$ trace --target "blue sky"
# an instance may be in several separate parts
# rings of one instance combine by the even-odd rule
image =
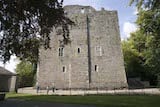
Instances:
[[[91,6],[98,10],[100,10],[102,7],[106,9],[107,10],[117,10],[118,12],[119,19],[120,31],[121,34],[120,35],[122,40],[125,39],[130,36],[130,32],[131,32],[135,31],[137,27],[136,26],[134,23],[136,19],[136,11],[135,7],[132,7],[128,6],[130,0],[64,0],[64,5],[82,5]],[[0,66],[3,66],[7,69],[13,72],[15,71],[16,65],[19,61],[18,60],[17,61],[15,56],[12,56],[12,57],[9,63],[8,62],[5,66],[0,62]]]

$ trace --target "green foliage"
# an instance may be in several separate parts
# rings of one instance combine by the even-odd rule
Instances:
[[[150,81],[151,86],[152,85],[156,85],[157,83],[157,75],[153,70],[151,66],[152,65],[147,62],[149,60],[148,56],[152,55],[148,49],[150,45],[150,41],[152,40],[151,36],[145,36],[141,31],[137,31],[133,33],[132,33],[130,38],[128,40],[122,41],[123,55],[124,53],[125,68],[127,75],[128,78],[133,77],[139,77],[142,79],[140,80],[145,80]]]
[[[146,47],[147,49],[145,55],[146,60],[145,63],[146,64],[148,65],[153,73],[158,76],[160,72],[160,68],[159,63],[160,65],[160,59],[159,61],[160,57],[160,1],[158,0],[154,0],[150,1],[147,2],[150,2],[150,5],[146,5],[144,9],[140,10],[139,13],[138,18],[136,23],[139,25],[141,33],[142,31],[143,33],[147,38],[148,36],[147,43]]]
[[[149,9],[153,9],[151,10],[155,9],[159,9],[160,7],[160,3],[159,5],[160,1],[158,0],[130,0],[129,6],[130,4],[131,6],[134,2],[138,10]]]
[[[160,75],[160,54],[160,1],[158,0],[130,0],[130,5],[132,4],[136,4],[138,11],[138,17],[136,22],[139,28],[140,29],[136,32],[142,33],[140,34],[136,33],[135,32],[131,38],[135,41],[134,44],[136,49],[140,52],[142,60],[142,62],[145,68],[147,68],[147,72],[153,76],[149,78],[154,78],[154,81],[158,82],[159,81],[160,83],[160,80],[156,80]],[[133,39],[136,38],[142,39],[141,41]],[[139,44],[140,46],[140,47],[138,46]],[[145,39],[144,41],[142,40]],[[141,49],[143,50],[138,50]],[[139,38],[138,36],[139,34]],[[142,44],[142,48],[141,46]]]
[[[32,86],[34,81],[34,75],[32,69],[33,67],[31,63],[27,61],[22,61],[17,65],[16,70],[17,75],[18,73],[18,83],[19,87],[23,87]]]
[[[158,0],[130,0],[130,4],[136,3],[136,4],[138,11],[138,18],[136,23],[137,23],[140,29],[140,31],[143,31],[143,34],[147,35],[151,35],[155,37],[156,39],[160,39],[159,35],[160,33],[160,1]]]
[[[46,49],[50,47],[49,45],[50,41],[50,33],[53,29],[53,27],[61,27],[61,28],[63,32],[63,36],[65,43],[69,40],[69,34],[68,25],[72,24],[72,21],[65,16],[63,8],[63,0],[0,0],[0,59],[4,61],[4,63],[10,59],[11,55],[15,55],[21,59],[24,59],[29,58],[27,59],[33,62],[37,62],[38,58],[38,50],[39,46],[43,45]]]
[[[127,75],[128,79],[130,77],[139,77],[144,78],[145,72],[145,70],[142,63],[141,62],[141,55],[136,48],[135,49],[134,43],[131,38],[130,40],[124,41],[122,43],[124,58],[125,64],[125,68]]]

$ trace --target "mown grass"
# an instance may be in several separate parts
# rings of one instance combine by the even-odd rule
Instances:
[[[46,95],[38,95],[20,94],[15,94],[11,93],[13,94],[8,94],[7,93],[6,98],[25,99],[23,100],[34,101],[52,102],[61,103],[79,104],[86,104],[99,106],[106,107],[160,107],[160,96],[138,95],[97,95],[79,96],[64,96]]]

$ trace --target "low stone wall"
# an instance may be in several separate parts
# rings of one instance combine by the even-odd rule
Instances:
[[[49,90],[48,94],[51,95],[85,95],[92,94],[90,95],[99,94],[114,94],[112,95],[117,94],[125,94],[130,95],[139,94],[143,95],[141,94],[154,95],[160,95],[160,88],[152,88],[148,89],[137,89],[131,90],[127,89],[119,90],[55,90],[54,92],[51,90]],[[22,88],[18,89],[18,93],[36,94],[41,95],[47,95],[47,90],[39,90],[37,94],[37,90],[32,87],[27,87],[29,88]]]

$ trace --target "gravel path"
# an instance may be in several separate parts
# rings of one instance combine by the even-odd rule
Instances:
[[[4,101],[0,101],[0,107],[95,107],[97,106],[89,105],[82,105],[72,104],[68,104],[54,103],[42,102],[28,101],[22,100],[12,99],[8,99]]]

